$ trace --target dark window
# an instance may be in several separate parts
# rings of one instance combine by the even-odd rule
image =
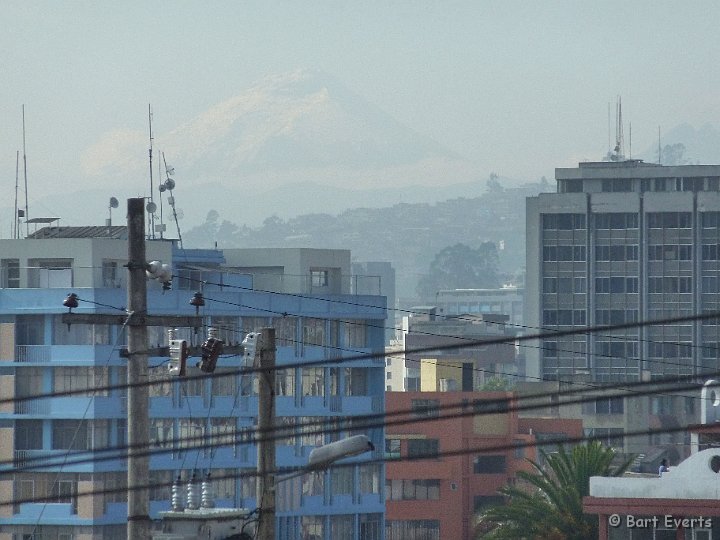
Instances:
[[[585,214],[542,214],[543,230],[563,230],[586,229],[586,219]]]
[[[439,500],[440,490],[440,480],[432,479],[388,479],[386,482],[386,500]]]
[[[440,524],[439,520],[387,520],[385,524],[385,540],[406,540],[410,539],[421,540],[440,540]]]
[[[718,260],[719,251],[717,244],[702,244],[702,260],[706,261],[711,260],[715,261]]]
[[[674,244],[665,244],[661,245],[652,245],[648,247],[648,258],[650,261],[675,260],[691,260],[692,246],[688,244],[682,244],[678,245]]]
[[[421,399],[413,399],[411,402],[411,408],[414,416],[419,417],[437,417],[439,412],[439,403],[437,400]]]
[[[505,399],[501,399],[497,400],[473,400],[473,409],[476,414],[485,414],[504,413],[509,410],[509,402]]]
[[[439,452],[439,439],[408,439],[408,457],[415,457],[413,458],[423,457],[432,458],[437,456]]]
[[[647,214],[648,224],[649,228],[665,229],[670,228],[690,228],[692,220],[690,212],[655,212]]]
[[[595,228],[600,229],[617,230],[634,229],[638,228],[638,214],[632,213],[606,213],[604,214],[595,214]]]
[[[500,474],[506,472],[506,459],[504,455],[483,455],[475,457],[473,469],[475,474]]]

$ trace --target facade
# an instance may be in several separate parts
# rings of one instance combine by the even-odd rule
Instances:
[[[435,301],[439,314],[448,316],[468,314],[499,314],[508,315],[510,324],[520,326],[524,324],[524,289],[512,286],[495,289],[463,289],[441,290],[437,292]]]
[[[541,418],[521,420],[514,409],[514,395],[506,392],[391,392],[386,395],[387,414],[412,411],[407,417],[401,415],[397,420],[413,420],[417,422],[388,426],[386,430],[385,454],[388,459],[386,485],[386,540],[433,540],[448,539],[469,540],[473,538],[474,516],[489,506],[503,504],[504,500],[497,490],[515,479],[517,472],[531,468],[525,458],[537,459],[537,448],[531,444],[545,438],[578,437],[582,435],[582,421]],[[438,415],[451,415],[462,410],[473,411],[477,414],[434,420]],[[394,463],[392,458],[416,458]],[[499,447],[503,450],[482,450]]]
[[[82,299],[77,313],[122,313],[111,308],[126,306],[126,232],[124,227],[102,228],[51,228],[24,240],[0,240],[0,386],[2,398],[16,399],[0,406],[0,499],[7,504],[0,506],[0,539],[84,540],[126,538],[126,466],[123,459],[97,460],[97,449],[124,445],[127,423],[126,390],[96,391],[92,389],[126,381],[126,360],[118,356],[128,337],[119,326],[61,324],[62,300],[72,291]],[[148,308],[151,314],[192,315],[191,294],[202,287],[206,303],[199,313],[225,342],[238,343],[246,333],[270,325],[277,330],[277,365],[376,352],[380,356],[350,363],[277,371],[277,422],[297,429],[277,444],[277,466],[304,466],[312,448],[350,433],[353,415],[384,411],[383,330],[386,308],[383,296],[350,294],[350,252],[341,250],[278,249],[258,250],[179,250],[172,241],[147,241],[147,259],[173,263],[173,289],[164,292],[158,283],[148,282]],[[255,445],[242,442],[253,436],[258,402],[252,381],[238,373],[240,357],[220,357],[216,371],[227,371],[229,376],[187,381],[167,381],[167,358],[149,358],[151,380],[159,383],[150,387],[151,459],[151,518],[170,508],[170,482],[179,474],[186,481],[193,470],[225,478],[213,482],[217,507],[255,509],[255,491],[253,478],[232,478],[233,474],[256,471]],[[307,475],[278,493],[278,539],[383,539],[384,531],[383,465],[358,465]],[[320,419],[341,431],[312,434],[303,423]],[[167,343],[166,328],[149,329],[150,346]],[[197,337],[190,329],[178,329],[178,337],[198,345],[204,338],[204,328]],[[62,458],[72,451],[73,458],[65,465],[42,468],[43,459]],[[189,437],[222,442],[204,449],[193,449]],[[383,447],[383,428],[366,431],[377,448]],[[28,398],[66,390],[84,392],[80,395]],[[110,490],[90,497],[78,497],[79,490]],[[48,502],[20,502],[46,498]]]
[[[386,297],[389,313],[385,332],[386,344],[390,343],[395,337],[399,320],[396,302],[396,273],[390,262],[383,261],[352,262],[353,280],[352,285],[352,292],[356,294],[378,294]]]
[[[578,168],[556,169],[557,193],[545,193],[527,200],[526,326],[540,330],[631,323],[637,321],[687,316],[717,311],[720,286],[720,166],[710,165],[664,166],[632,160],[578,164]],[[720,337],[719,319],[698,320],[545,339],[526,352],[526,373],[535,379],[605,383],[643,380],[717,372]],[[595,426],[621,434],[635,422],[656,428],[671,427],[697,422],[699,412],[692,399],[677,393],[665,392],[631,405],[628,399],[609,424]],[[689,443],[684,435],[676,432],[633,443],[642,446]],[[631,417],[629,411],[639,409],[641,418]],[[626,441],[627,451],[641,451]]]
[[[479,315],[437,316],[434,308],[425,314],[418,314],[410,317],[408,331],[405,337],[405,356],[408,373],[407,389],[425,391],[468,391],[479,390],[485,382],[497,374],[516,374],[516,348],[512,340],[517,331],[507,326],[508,319],[507,315]],[[503,338],[508,338],[508,343],[481,345],[478,341]],[[417,373],[417,380],[410,380],[413,373]],[[472,344],[463,347],[468,341]],[[418,349],[424,352],[411,352]]]
[[[624,539],[711,540],[720,538],[717,527],[720,522],[720,507],[718,503],[718,474],[720,470],[720,452],[715,448],[697,453],[660,475],[656,472],[642,477],[591,477],[590,482],[590,495],[582,500],[584,513],[599,515],[599,540]]]

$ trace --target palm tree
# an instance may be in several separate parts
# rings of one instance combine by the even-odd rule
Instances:
[[[516,476],[530,485],[530,490],[514,486],[506,486],[499,491],[509,499],[508,504],[491,508],[481,515],[478,522],[478,537],[490,540],[513,539],[583,540],[597,537],[598,522],[597,517],[583,514],[581,499],[589,494],[589,480],[591,476],[621,476],[633,462],[634,455],[617,467],[611,465],[616,452],[611,448],[605,447],[598,440],[574,447],[568,453],[562,446],[557,453],[549,454],[541,450],[541,454],[545,461],[545,467],[529,459],[536,472],[519,471]]]

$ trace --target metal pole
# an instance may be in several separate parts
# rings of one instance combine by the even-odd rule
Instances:
[[[264,328],[261,330],[262,340],[259,362],[258,417],[257,472],[256,497],[257,505],[260,510],[257,536],[257,540],[275,540],[275,513],[275,442],[271,438],[273,433],[275,421],[275,374],[274,370],[276,349],[274,328]]]
[[[146,485],[149,477],[149,457],[135,454],[144,452],[148,445],[149,433],[149,388],[144,384],[148,379],[147,356],[147,327],[143,324],[128,324],[128,331],[128,475],[127,479],[128,495],[128,513],[127,536],[128,540],[150,540],[149,495],[147,488],[141,489],[140,486]],[[129,272],[128,291],[128,308],[132,319],[136,322],[145,318],[147,314],[147,299],[144,208],[144,199],[140,198],[128,199],[128,268]]]

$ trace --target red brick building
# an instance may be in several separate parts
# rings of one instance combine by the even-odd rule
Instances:
[[[386,397],[386,411],[390,414],[386,431],[386,457],[418,457],[422,459],[388,462],[386,472],[386,540],[471,540],[475,514],[488,506],[503,502],[496,490],[513,481],[518,471],[532,468],[525,458],[537,459],[536,447],[521,446],[548,438],[582,436],[582,421],[551,418],[519,418],[512,406],[516,396],[509,392],[387,392]],[[470,413],[466,416],[432,421],[436,417],[463,412]],[[411,418],[419,422],[392,425],[393,421]],[[394,411],[413,410],[409,416],[392,416]],[[507,447],[499,450],[482,451],[482,448]]]

